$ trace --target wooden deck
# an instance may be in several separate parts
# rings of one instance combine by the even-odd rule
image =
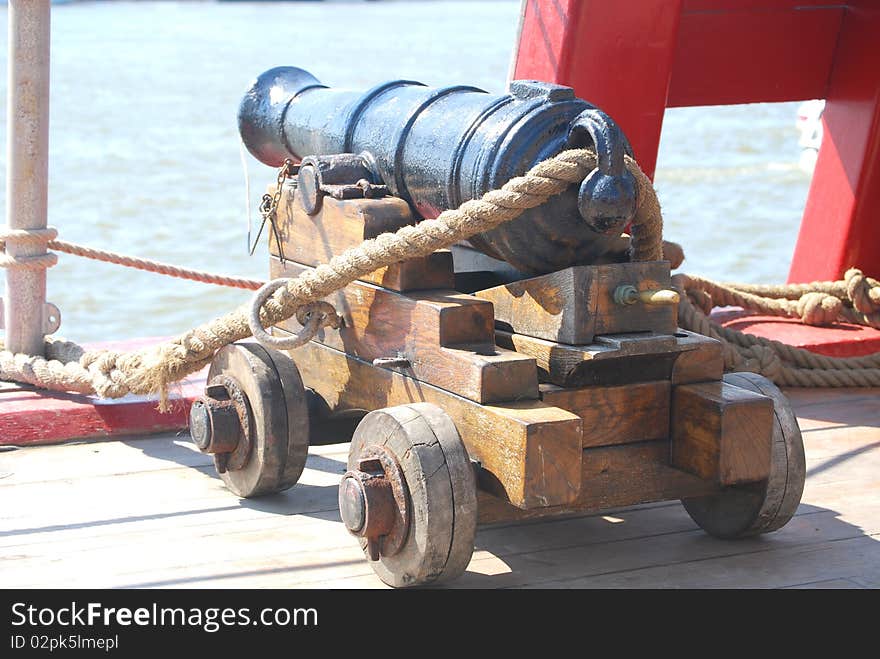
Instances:
[[[0,452],[0,583],[7,587],[383,587],[338,519],[336,487],[344,468],[348,445],[313,448],[300,484],[286,493],[254,501],[240,500],[225,490],[207,458],[195,451],[185,436],[160,435],[149,438],[22,448]],[[880,394],[878,390],[791,390],[791,395],[804,434],[808,472],[805,494],[797,516],[779,532],[751,540],[730,542],[712,539],[697,528],[677,501],[648,505],[583,517],[481,528],[468,572],[451,587],[721,587],[880,588]]]

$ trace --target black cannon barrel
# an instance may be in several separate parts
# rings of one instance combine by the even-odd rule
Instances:
[[[623,165],[623,154],[630,149],[624,136],[608,116],[575,95],[571,88],[537,81],[512,81],[507,94],[494,95],[470,86],[431,88],[410,80],[389,81],[364,92],[328,88],[306,71],[293,67],[276,67],[258,76],[241,102],[238,119],[241,136],[250,153],[267,165],[280,166],[284,160],[346,153],[361,154],[376,183],[386,184],[392,193],[406,200],[421,217],[430,218],[482,195],[568,147],[591,146],[597,150],[599,165],[579,186],[575,185],[540,208],[528,210],[516,220],[470,239],[474,247],[495,258],[503,259],[525,273],[545,273],[576,264],[589,264],[619,244],[619,233],[636,212],[636,184]]]

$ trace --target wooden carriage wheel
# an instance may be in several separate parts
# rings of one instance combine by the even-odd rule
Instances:
[[[225,485],[237,495],[247,498],[276,493],[292,487],[298,480],[305,465],[308,450],[309,422],[305,391],[298,369],[292,360],[283,353],[268,350],[258,344],[241,342],[226,346],[217,353],[211,364],[208,375],[208,386],[219,383],[233,389],[237,387],[244,396],[247,419],[247,455],[242,457],[243,465],[231,465],[221,468],[221,461],[226,460],[223,456],[214,455],[215,464]]]
[[[340,510],[347,528],[359,538],[372,568],[385,583],[395,587],[414,586],[451,580],[464,572],[472,556],[477,516],[476,483],[469,456],[452,421],[444,411],[432,404],[418,403],[372,411],[358,425],[351,442],[347,471],[340,486]],[[383,492],[381,500],[377,499],[376,490]]]
[[[768,378],[752,373],[732,373],[724,375],[724,382],[768,396],[774,401],[774,417],[770,475],[765,481],[726,488],[723,492],[711,496],[681,500],[685,509],[699,526],[712,535],[722,538],[747,537],[777,530],[786,524],[796,512],[803,492],[806,470],[802,436],[795,416],[785,395]]]

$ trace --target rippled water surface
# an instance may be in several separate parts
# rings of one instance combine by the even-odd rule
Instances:
[[[258,278],[268,275],[265,245],[252,258],[246,254],[245,191],[234,115],[241,94],[253,76],[274,65],[289,64],[303,67],[331,86],[365,87],[390,78],[412,78],[432,85],[470,83],[497,92],[504,89],[520,3],[500,0],[495,2],[233,3],[114,2],[73,4],[53,8],[49,219],[65,239],[193,267]],[[656,182],[665,212],[667,237],[686,246],[685,270],[727,280],[782,281],[786,277],[809,180],[797,165],[796,103],[772,105],[680,109],[667,112]],[[63,255],[49,274],[49,298],[63,310],[62,336],[81,341],[175,334],[246,301],[246,292],[165,278]],[[252,202],[275,176],[271,170],[249,160]],[[5,68],[6,9],[0,9],[3,64]]]

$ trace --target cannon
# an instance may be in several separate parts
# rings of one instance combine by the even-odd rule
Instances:
[[[272,336],[223,347],[210,366],[205,394],[191,408],[190,432],[198,449],[213,456],[217,472],[231,491],[242,498],[273,494],[294,486],[303,470],[310,445],[349,442],[348,464],[340,465],[339,508],[344,529],[357,539],[377,576],[394,587],[450,581],[467,570],[478,525],[594,511],[656,501],[681,500],[692,519],[710,535],[734,539],[777,530],[791,519],[800,501],[806,473],[801,435],[788,401],[770,381],[753,374],[724,374],[720,342],[677,327],[678,292],[672,288],[669,261],[600,262],[635,206],[634,189],[622,164],[627,142],[608,117],[561,86],[515,81],[507,95],[493,96],[469,87],[430,89],[405,80],[387,84],[363,94],[328,89],[303,70],[285,67],[262,74],[247,92],[238,114],[242,137],[252,154],[271,165],[297,160],[268,188],[276,204],[276,230],[269,235],[269,269],[272,279],[299,276],[369,239],[417,222],[478,196],[568,145],[588,144],[599,152],[597,169],[554,201],[470,242],[486,255],[485,270],[462,268],[447,249],[379,268],[325,298],[340,318],[294,350],[277,350],[271,342],[301,333],[309,318],[291,318],[272,328]]]
[[[471,238],[471,244],[486,255],[505,261],[526,274],[542,274],[573,265],[590,264],[619,245],[620,233],[636,212],[636,182],[624,166],[624,155],[631,152],[625,136],[609,116],[575,95],[571,88],[538,81],[512,81],[508,94],[494,95],[471,86],[427,87],[418,82],[399,80],[383,83],[365,92],[329,89],[304,69],[278,66],[258,76],[244,96],[238,112],[239,132],[249,152],[266,165],[278,166],[288,157],[298,162],[310,156],[329,156],[303,160],[299,176],[306,204],[314,211],[322,186],[355,182],[360,178],[387,186],[392,194],[407,201],[418,218],[432,218],[471,199],[477,199],[565,148],[587,146],[597,149],[598,166],[584,181],[540,208],[531,209],[515,221]]]

